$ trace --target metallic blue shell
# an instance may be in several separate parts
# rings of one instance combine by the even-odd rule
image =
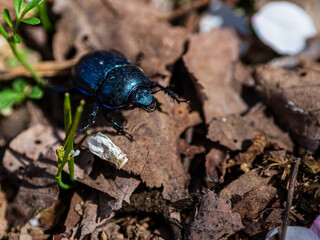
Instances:
[[[146,74],[139,68],[131,65],[132,66],[124,66],[116,68],[109,72],[98,93],[98,97],[105,107],[112,109],[124,107],[124,106],[128,105],[129,97],[132,91],[138,87],[140,88],[144,88],[149,90],[150,86],[150,80]]]
[[[98,51],[88,54],[81,58],[77,65],[75,67],[75,76],[73,80],[74,86],[80,91],[88,95],[96,95],[99,88],[103,82],[108,73],[114,68],[130,64],[130,61],[125,58],[122,54],[114,51]]]
[[[138,87],[150,90],[150,80],[146,74],[138,67],[131,65],[129,60],[128,60],[118,52],[112,51],[96,51],[81,58],[79,62],[75,67],[75,76],[73,80],[73,83],[75,87],[84,94],[97,96],[102,104],[107,108],[112,109],[120,108],[128,105],[129,97],[132,91]]]

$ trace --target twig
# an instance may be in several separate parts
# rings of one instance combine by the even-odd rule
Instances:
[[[158,17],[162,20],[166,20],[169,21],[178,17],[182,16],[187,13],[191,10],[194,10],[205,6],[211,2],[213,0],[197,0],[183,6],[169,13]]]
[[[285,240],[286,238],[286,234],[289,220],[289,216],[290,210],[292,206],[293,196],[294,192],[294,188],[298,172],[299,166],[301,162],[301,158],[297,158],[291,177],[288,190],[287,199],[286,209],[285,210],[283,223],[281,227],[280,236],[281,234],[280,240]]]
[[[183,159],[183,165],[185,173],[188,173],[191,165],[191,160],[190,156],[185,156]],[[193,128],[189,128],[186,130],[185,139],[187,144],[190,145],[193,137],[194,130]]]
[[[71,59],[73,60],[67,60],[62,62],[50,61],[43,62],[37,63],[31,66],[38,72],[38,74],[42,77],[50,77],[57,76],[66,75],[72,66],[76,63],[76,59]],[[31,77],[31,73],[23,66],[18,66],[20,67],[10,68],[3,71],[0,70],[0,81],[4,81],[6,80],[13,79],[19,76]]]

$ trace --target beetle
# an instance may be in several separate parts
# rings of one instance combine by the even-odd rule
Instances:
[[[93,124],[97,113],[100,107],[106,120],[112,123],[113,127],[120,133],[127,134],[133,140],[133,136],[124,131],[123,126],[114,121],[109,115],[110,111],[127,107],[131,104],[135,107],[139,107],[150,113],[156,109],[156,102],[152,95],[159,91],[163,91],[168,94],[171,98],[179,103],[183,102],[190,103],[185,100],[180,100],[177,94],[173,92],[168,88],[150,80],[149,78],[140,67],[134,65],[120,53],[113,50],[98,50],[90,53],[82,57],[75,66],[73,82],[74,87],[85,95],[89,95],[97,97],[97,101],[91,114],[88,123],[81,131],[85,130]]]

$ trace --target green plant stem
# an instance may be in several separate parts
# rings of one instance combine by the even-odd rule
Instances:
[[[70,185],[63,183],[61,175],[62,173],[63,168],[68,161],[68,164],[70,179],[73,183],[75,182],[74,169],[74,157],[69,155],[72,149],[73,151],[73,143],[75,134],[83,111],[83,107],[85,103],[84,99],[80,102],[80,106],[78,106],[77,110],[73,119],[72,121],[71,116],[71,110],[70,97],[68,93],[65,94],[64,107],[64,112],[65,126],[66,134],[65,141],[63,146],[64,154],[61,160],[58,156],[58,172],[55,177],[57,182],[61,188],[65,189],[69,189],[75,185]]]
[[[71,105],[70,99],[70,95],[67,91],[67,93],[65,93],[64,104],[64,119],[65,129],[65,133],[67,133],[69,129],[72,122]]]
[[[56,181],[61,188],[67,190],[68,190],[74,187],[74,184],[72,185],[67,184],[62,182],[62,171],[63,167],[60,169],[58,169],[58,172],[55,177]]]
[[[9,40],[9,44],[14,54],[17,58],[25,67],[31,74],[34,79],[40,86],[44,87],[45,85],[44,81],[38,74],[25,58],[24,58],[18,50],[17,47],[16,43],[12,40]]]
[[[68,162],[69,171],[70,175],[70,179],[73,181],[75,181],[74,172],[74,157],[72,157]],[[82,138],[79,143],[78,142],[76,146],[75,146],[73,150],[76,152],[80,147],[81,145],[87,137],[91,134],[90,131],[87,131],[85,135]]]
[[[73,157],[69,159],[69,153],[65,152],[63,159],[58,158],[58,171],[55,177],[56,181],[60,187],[66,190],[70,189],[74,187],[74,159]],[[63,182],[62,179],[62,172],[64,167],[67,162],[68,162],[69,171],[70,175],[70,179],[72,180],[73,184],[70,185]],[[70,162],[72,162],[72,167],[70,167]],[[71,177],[72,175],[72,179]]]
[[[77,110],[73,119],[71,126],[69,128],[66,138],[65,137],[64,147],[66,150],[67,152],[67,147],[69,142],[73,142],[74,135],[75,135],[78,124],[80,120],[85,102],[86,101],[82,100],[81,99],[80,106],[78,106]],[[71,148],[69,152],[72,150]]]
[[[74,157],[72,157],[68,162],[69,173],[70,179],[73,183],[75,181],[74,170]]]
[[[21,20],[23,17],[22,15],[21,17],[17,17],[17,19],[15,25],[13,29],[13,34],[16,34],[19,26],[21,22]]]
[[[78,107],[75,115],[71,125],[70,127],[69,136],[67,136],[67,140],[65,145],[66,153],[69,159],[69,155],[71,151],[72,149],[73,151],[73,142],[75,133],[82,114],[84,103],[84,101],[80,101],[80,106]],[[74,178],[74,157],[71,157],[68,161],[69,172],[70,176],[70,180],[72,181],[76,180]]]
[[[39,15],[44,29],[48,32],[51,33],[53,32],[53,27],[48,14],[47,3],[45,0],[43,3],[38,6]]]

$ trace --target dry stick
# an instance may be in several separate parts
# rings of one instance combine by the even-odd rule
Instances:
[[[158,17],[162,20],[165,20],[169,21],[178,17],[182,16],[187,13],[191,10],[197,9],[205,6],[211,2],[213,0],[197,0],[199,1],[194,1],[189,4],[187,4],[165,15]]]
[[[289,186],[287,197],[287,202],[284,217],[283,224],[282,224],[280,233],[281,235],[280,240],[285,240],[286,236],[287,229],[288,225],[290,209],[291,209],[292,205],[294,191],[294,187],[296,180],[300,163],[301,163],[301,158],[297,158],[291,177],[290,181]]]
[[[72,59],[70,60],[63,61],[59,62],[55,61],[50,61],[40,62],[33,65],[32,66],[38,73],[41,77],[51,77],[60,75],[65,75],[76,62],[76,59]],[[3,81],[15,78],[19,76],[31,77],[31,75],[29,71],[23,66],[17,66],[19,67],[11,68],[7,69],[3,71],[0,70],[0,81]]]
[[[183,159],[183,165],[185,173],[188,173],[191,165],[191,158],[189,156],[185,156]],[[193,128],[189,128],[186,130],[185,139],[187,144],[190,145],[193,137],[194,130]]]

